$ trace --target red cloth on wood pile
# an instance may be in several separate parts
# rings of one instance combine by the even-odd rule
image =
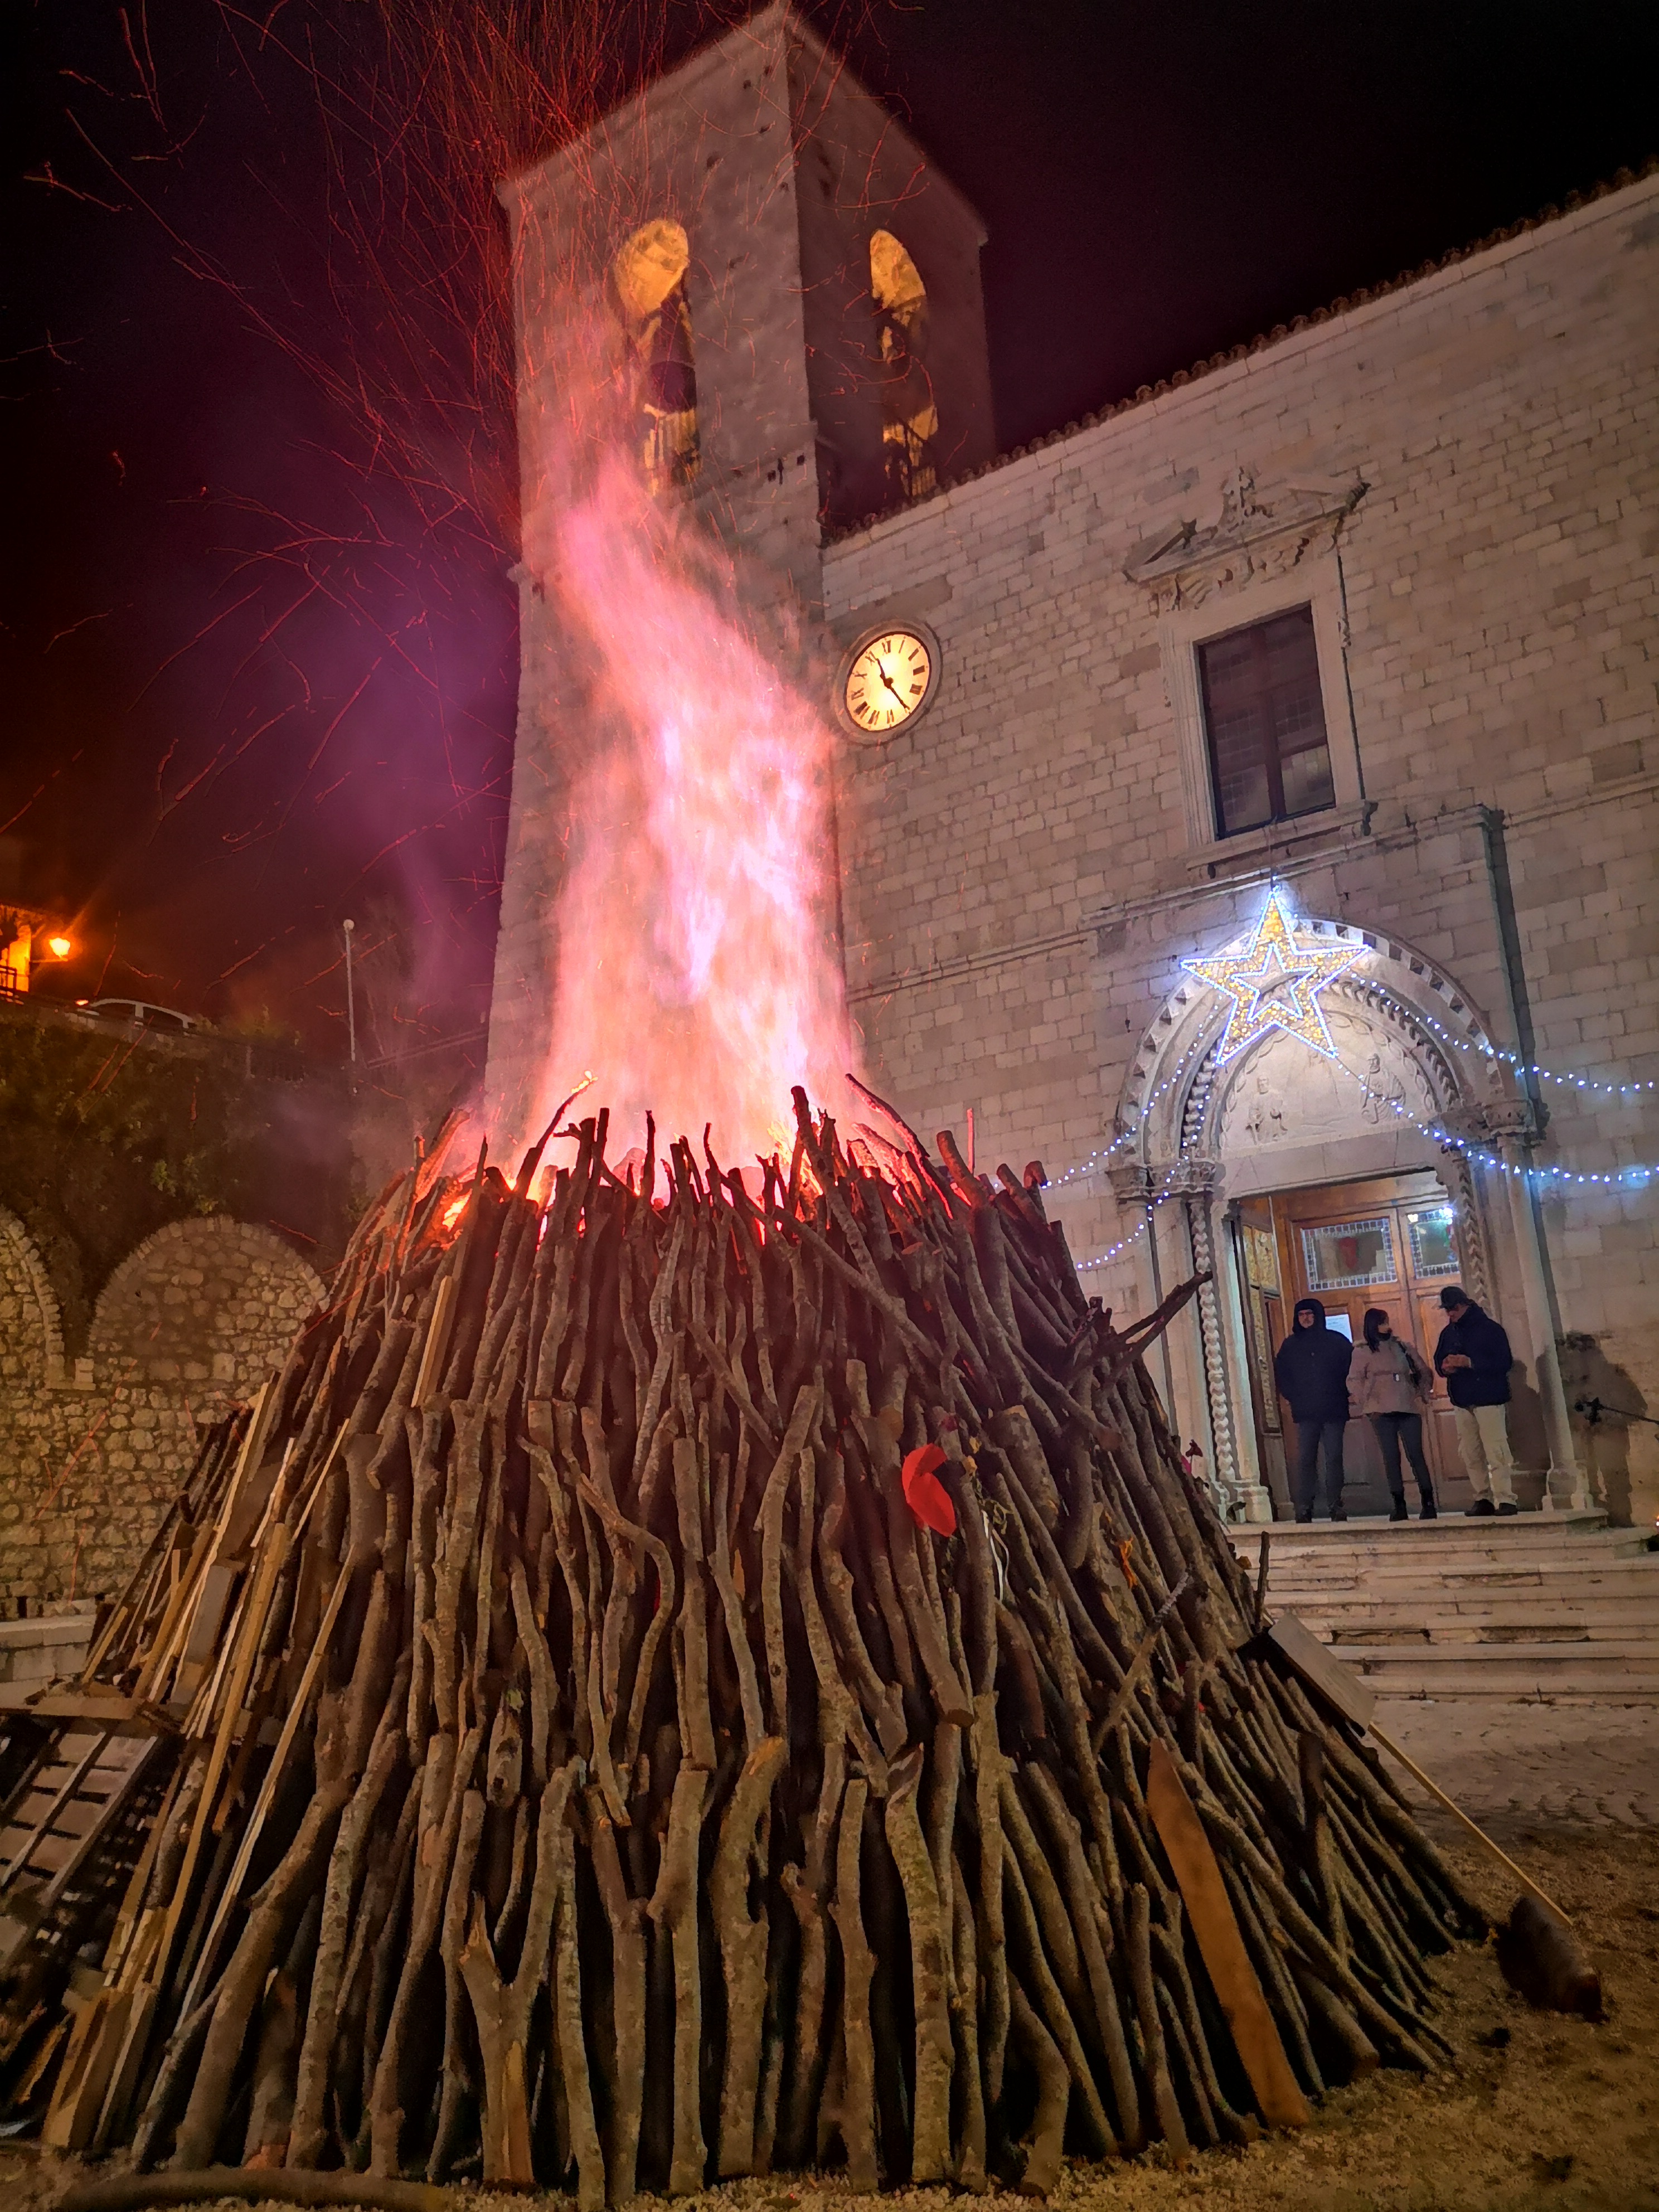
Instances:
[[[936,1470],[945,1463],[946,1455],[937,1443],[930,1443],[910,1452],[902,1463],[902,1483],[908,1506],[918,1522],[945,1535],[955,1534],[957,1525],[956,1511],[949,1493],[937,1478]]]

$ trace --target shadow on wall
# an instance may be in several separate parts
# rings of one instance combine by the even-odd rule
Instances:
[[[1627,1416],[1644,1416],[1650,1411],[1646,1400],[1626,1369],[1609,1359],[1595,1334],[1572,1332],[1559,1340],[1562,1377],[1580,1462],[1589,1479],[1593,1498],[1605,1505],[1611,1520],[1626,1526],[1632,1522],[1632,1426]],[[1598,1401],[1601,1410],[1593,1417],[1589,1409],[1592,1401]]]
[[[1540,1396],[1525,1362],[1516,1361],[1509,1374],[1510,1396],[1507,1412],[1507,1428],[1516,1468],[1514,1483],[1516,1499],[1523,1512],[1540,1509],[1547,1491],[1550,1455]]]

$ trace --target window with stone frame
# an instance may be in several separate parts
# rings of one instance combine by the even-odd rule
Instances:
[[[1302,605],[1197,644],[1196,659],[1218,838],[1329,808],[1336,799],[1320,678],[1312,607]]]

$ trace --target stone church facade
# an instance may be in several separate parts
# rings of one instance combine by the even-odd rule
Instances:
[[[925,707],[890,735],[845,732],[836,782],[844,961],[867,1078],[924,1131],[973,1118],[981,1163],[1036,1158],[1091,1291],[1133,1312],[1199,1267],[1212,1279],[1169,1337],[1163,1380],[1206,1471],[1245,1519],[1284,1510],[1286,1423],[1268,1363],[1295,1297],[1311,1290],[1353,1331],[1372,1302],[1430,1349],[1442,1285],[1458,1279],[1505,1322],[1519,1363],[1510,1418],[1525,1505],[1659,1511],[1659,1429],[1577,1411],[1583,1403],[1659,1413],[1659,720],[1655,695],[1655,496],[1659,477],[1659,179],[1650,173],[1256,340],[1023,452],[994,459],[973,210],[807,31],[778,7],[707,51],[570,155],[505,189],[518,258],[526,506],[524,685],[491,1042],[491,1089],[510,1091],[550,975],[558,706],[538,672],[535,422],[559,383],[550,272],[662,223],[684,241],[674,340],[695,369],[694,477],[678,489],[807,612],[830,713],[852,650],[886,629],[921,638],[934,671]],[[1231,998],[1183,963],[1246,957],[1273,897],[1305,951],[1349,955],[1317,994],[1328,1052],[1279,1026],[1227,1051]],[[1429,1424],[1444,1502],[1468,1498],[1442,1409]],[[1352,1467],[1362,1506],[1382,1495],[1358,1423]]]

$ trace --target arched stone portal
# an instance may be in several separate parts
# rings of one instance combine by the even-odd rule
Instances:
[[[1146,1209],[1152,1295],[1186,1272],[1209,1270],[1189,1332],[1172,1340],[1171,1360],[1185,1365],[1186,1401],[1201,1409],[1209,1432],[1200,1442],[1218,1498],[1235,1516],[1261,1521],[1273,1517],[1250,1411],[1251,1335],[1246,1316],[1239,1206],[1255,1194],[1433,1173],[1454,1209],[1459,1272],[1472,1297],[1497,1307],[1501,1248],[1510,1261],[1500,1272],[1524,1294],[1529,1278],[1511,1249],[1537,1230],[1523,1191],[1496,1189],[1450,1138],[1477,1141],[1523,1161],[1534,1131],[1531,1111],[1470,997],[1419,950],[1389,935],[1316,917],[1296,919],[1298,943],[1352,951],[1351,963],[1317,988],[1332,1057],[1282,1028],[1267,1028],[1243,1048],[1221,1056],[1234,1000],[1212,982],[1188,974],[1146,1033],[1123,1088],[1114,1132],[1119,1151],[1110,1177],[1121,1206]],[[1522,1343],[1553,1342],[1529,1300]],[[1211,959],[1245,953],[1255,933],[1204,951]],[[1574,1502],[1571,1466],[1555,1504]],[[1542,1447],[1541,1467],[1558,1457]]]

